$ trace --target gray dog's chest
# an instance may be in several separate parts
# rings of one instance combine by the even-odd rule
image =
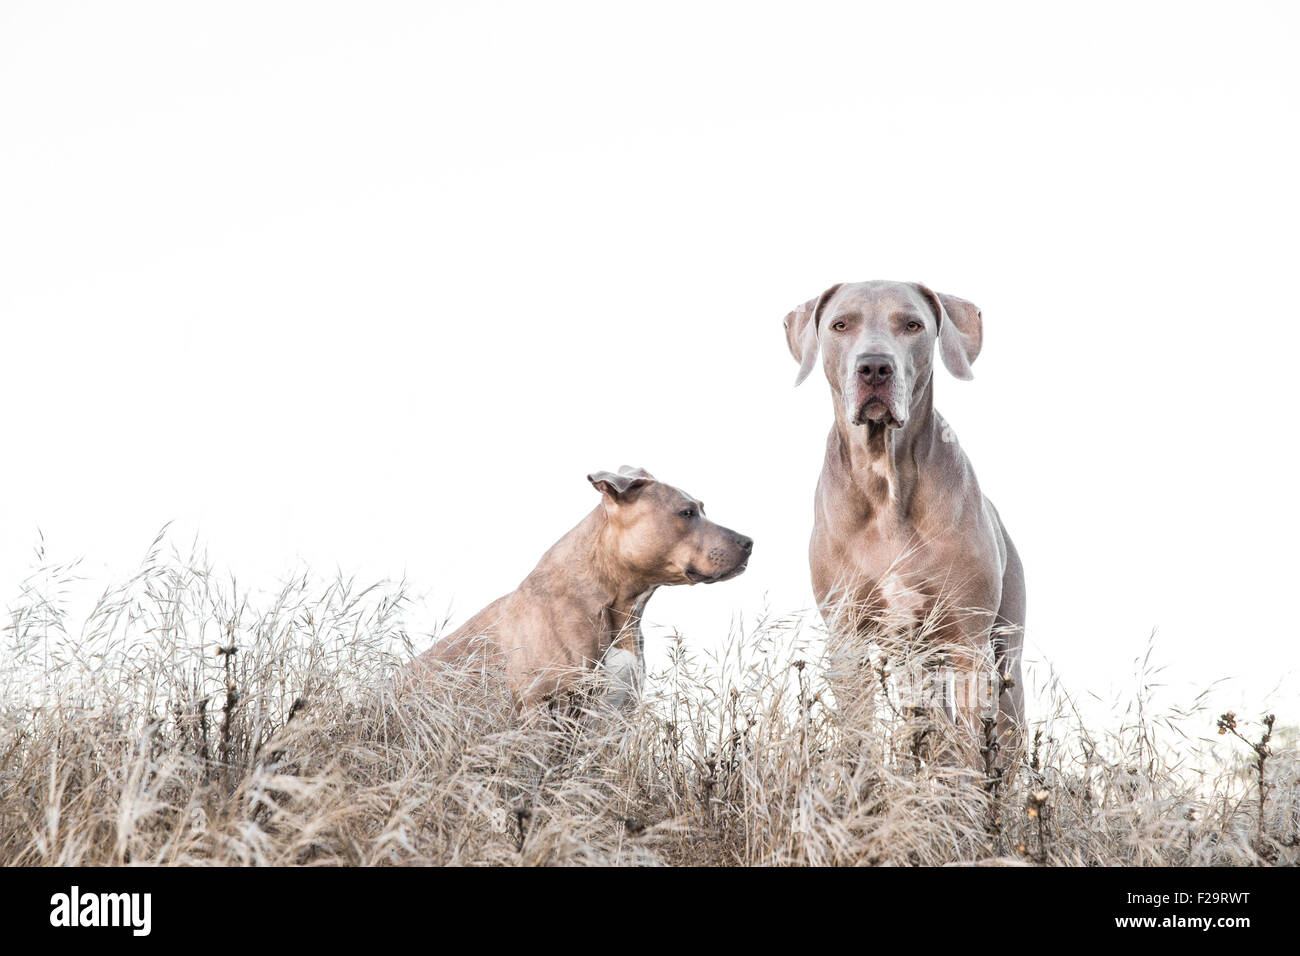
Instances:
[[[815,528],[811,551],[814,589],[821,607],[834,606],[837,601],[846,601],[865,614],[869,623],[893,632],[917,626],[933,617],[960,617],[972,610],[996,611],[1000,597],[1001,566],[991,528],[977,519],[982,513],[976,508],[960,514],[945,513],[943,519],[921,524],[903,520],[888,525],[876,519],[853,519],[843,510],[826,509],[831,518]]]
[[[813,584],[819,603],[824,606],[843,600],[868,612],[876,624],[893,629],[908,627],[920,622],[935,603],[934,588],[925,582],[933,580],[929,547],[910,544],[916,537],[906,529],[896,534],[884,534],[872,527],[858,526],[844,529],[830,528],[819,529],[813,544]]]

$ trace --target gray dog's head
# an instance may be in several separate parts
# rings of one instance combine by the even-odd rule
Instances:
[[[873,281],[853,284],[837,284],[788,314],[784,321],[789,349],[800,366],[796,386],[811,373],[820,350],[826,375],[846,422],[876,429],[904,426],[912,416],[913,404],[932,378],[934,349],[937,341],[943,363],[956,378],[968,379],[983,338],[981,312],[969,301],[934,292],[919,283]]]
[[[588,480],[600,491],[609,526],[615,534],[615,547],[621,564],[647,582],[657,585],[714,583],[737,576],[745,570],[754,544],[751,539],[706,518],[703,503],[677,488],[660,482],[643,469],[625,466],[617,472],[602,471],[588,475]]]

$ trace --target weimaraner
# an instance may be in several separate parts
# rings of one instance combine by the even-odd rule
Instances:
[[[601,495],[601,503],[547,552],[515,591],[501,597],[417,659],[419,665],[431,666],[437,661],[461,662],[481,653],[504,670],[514,697],[523,709],[529,709],[567,688],[582,669],[602,662],[618,681],[610,695],[616,707],[626,703],[639,681],[644,662],[641,616],[658,586],[721,582],[743,573],[753,548],[752,540],[706,518],[703,503],[675,487],[660,482],[644,470],[625,466],[616,473],[603,471],[586,476]]]
[[[819,353],[834,399],[834,420],[816,493],[810,560],[815,595],[828,622],[843,602],[862,609],[869,626],[915,628],[924,621],[932,638],[954,648],[949,658],[956,680],[944,707],[969,730],[976,731],[997,697],[999,743],[1004,752],[1019,744],[1025,704],[1020,672],[1026,597],[1022,563],[996,509],[981,491],[970,462],[932,403],[935,343],[945,366],[958,379],[968,379],[982,343],[982,315],[974,304],[915,283],[873,281],[834,285],[784,318],[788,347],[800,366],[796,386],[814,370]]]

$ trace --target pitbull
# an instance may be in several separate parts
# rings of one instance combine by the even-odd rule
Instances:
[[[617,680],[611,696],[616,706],[625,704],[638,687],[645,660],[640,622],[648,601],[659,586],[723,582],[744,572],[753,548],[752,540],[706,518],[703,503],[679,489],[660,482],[643,469],[624,467],[617,472],[600,471],[586,477],[602,496],[599,505],[549,550],[517,589],[495,601],[417,659],[418,664],[431,667],[436,661],[463,662],[479,655],[502,668],[520,709],[530,708],[566,689],[583,669],[602,662]]]
[[[1020,675],[1026,595],[1022,563],[996,509],[981,491],[971,465],[948,425],[933,408],[934,349],[952,375],[967,380],[982,343],[982,315],[972,303],[916,283],[873,281],[833,286],[784,317],[788,348],[800,366],[795,385],[809,377],[819,357],[833,396],[834,417],[815,499],[810,561],[814,592],[826,621],[846,606],[860,609],[862,626],[896,630],[926,625],[927,635],[947,648],[956,681],[943,702],[948,714],[973,732],[996,701],[998,738],[1003,751],[1018,743],[1025,711]]]

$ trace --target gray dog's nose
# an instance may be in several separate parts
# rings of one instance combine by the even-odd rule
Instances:
[[[753,545],[753,541],[751,538],[743,536],[739,536],[737,542],[739,548],[747,554],[752,552]]]
[[[858,357],[857,364],[857,371],[866,383],[872,385],[885,383],[891,379],[895,370],[894,360],[889,356],[882,354],[867,354]]]

